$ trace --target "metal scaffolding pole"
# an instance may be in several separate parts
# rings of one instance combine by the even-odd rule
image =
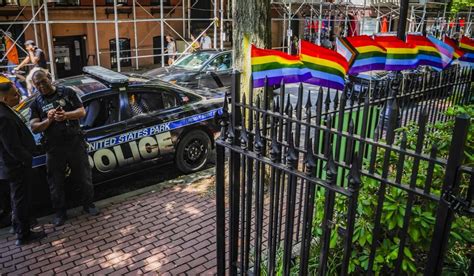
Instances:
[[[321,41],[322,23],[322,15],[323,5],[321,0],[320,2],[320,9],[319,16],[318,33],[318,45],[321,45],[322,44]]]
[[[185,20],[186,13],[185,4],[186,0],[181,0],[182,8],[182,19],[183,19],[182,23],[182,27],[183,31],[182,33],[185,38],[186,36],[186,18]],[[189,34],[188,37],[190,37]]]
[[[31,9],[33,22],[33,27],[34,31],[35,41],[37,43],[39,42],[38,35],[36,20],[35,10],[34,1],[35,0],[30,0]]]
[[[48,11],[47,0],[44,0],[44,7],[46,31],[48,47],[48,53],[50,61],[50,72],[53,82],[56,78],[56,71],[53,52],[53,47],[51,35],[51,30],[50,28]]]
[[[359,34],[361,34],[362,36],[364,29],[365,22],[366,10],[366,0],[364,0],[364,4],[363,13],[362,22]]]
[[[93,8],[94,26],[95,43],[96,49],[96,55],[97,65],[99,66],[101,65],[100,56],[99,40],[98,35],[97,15],[96,4],[96,0],[93,0]]]
[[[291,32],[290,34],[291,26],[291,21],[292,15],[291,6],[291,2],[289,2],[288,11],[288,17],[287,15],[288,21],[287,38],[287,53],[290,54],[291,54]]]
[[[397,37],[402,40],[405,41],[406,24],[407,22],[408,8],[409,0],[400,0],[400,8],[399,21],[397,33]]]
[[[224,31],[224,0],[221,0],[220,3],[220,47],[222,51],[224,48],[224,41],[223,37]]]
[[[217,49],[217,24],[214,24],[214,30],[213,28],[214,33],[214,37],[213,46],[214,49]],[[216,20],[217,16],[217,0],[215,0],[213,1],[214,5],[214,21]]]
[[[120,72],[121,72],[121,65],[120,54],[119,35],[118,14],[117,9],[117,0],[114,0],[114,18],[115,30],[116,56],[117,71]]]
[[[160,0],[160,26],[161,50],[161,66],[163,67],[165,66],[164,45],[164,21],[163,23],[164,18],[163,5],[163,0]]]
[[[188,13],[187,12],[188,20],[188,33],[189,31],[188,35],[190,38],[192,30],[191,29],[191,0],[187,0],[188,9],[187,7]],[[185,0],[183,0],[185,1],[187,1]]]
[[[138,71],[139,67],[138,48],[138,46],[137,30],[136,19],[136,0],[132,0],[133,15],[134,23],[133,21],[134,29],[134,35],[135,53],[135,67]]]
[[[470,30],[472,22],[471,21],[472,7],[471,5],[468,18],[468,22],[467,27],[464,33],[470,37]]]

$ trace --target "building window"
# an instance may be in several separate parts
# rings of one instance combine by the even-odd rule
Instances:
[[[121,64],[120,62],[121,67],[127,67],[131,66],[131,48],[130,39],[128,38],[119,38],[119,46],[120,56]],[[112,39],[110,40],[109,41],[110,55],[111,61],[111,68],[117,68],[116,44],[116,39]]]
[[[19,1],[17,0],[0,0],[0,6],[17,6],[19,5]]]
[[[159,6],[160,4],[160,0],[151,0],[150,3],[150,5],[155,6]],[[171,6],[170,0],[163,0],[163,6]]]
[[[79,4],[79,0],[55,0],[55,2],[54,2],[56,6],[78,6]]]
[[[128,4],[128,0],[117,0],[117,5],[126,5]],[[106,5],[114,5],[114,0],[107,0],[105,1]]]

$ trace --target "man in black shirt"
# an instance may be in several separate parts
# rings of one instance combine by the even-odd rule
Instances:
[[[28,55],[14,70],[18,71],[19,70],[30,63],[32,63],[33,67],[30,71],[26,78],[26,82],[28,91],[31,96],[33,93],[32,75],[38,70],[45,70],[46,73],[48,68],[46,58],[44,51],[36,46],[35,42],[31,40],[27,40],[24,45],[26,50],[28,51]]]
[[[11,108],[19,103],[19,96],[18,92],[11,82],[0,82],[0,180],[4,180],[10,184],[10,189],[12,209],[12,218],[13,228],[17,238],[16,245],[19,246],[42,238],[46,235],[43,231],[39,232],[34,232],[30,230],[30,216],[29,211],[30,207],[29,190],[31,186],[32,155],[36,145],[31,133],[19,116]]]
[[[39,67],[44,69],[48,69],[47,64],[46,57],[44,53],[41,49],[36,46],[35,42],[31,40],[27,40],[24,45],[25,45],[25,49],[28,51],[28,55],[14,70],[18,70],[25,66],[29,63],[31,62],[33,65],[33,67]]]
[[[65,173],[67,165],[71,170],[71,178],[80,184],[83,196],[83,207],[84,211],[92,215],[97,215],[99,212],[93,203],[93,197],[94,191],[91,176],[91,170],[88,158],[86,143],[80,128],[79,119],[85,116],[85,110],[81,101],[77,94],[71,88],[59,86],[54,87],[44,71],[37,71],[32,77],[33,82],[40,93],[31,106],[31,127],[34,133],[43,132],[44,143],[47,155],[48,184],[49,183],[52,202],[57,214],[52,224],[58,226],[63,225],[67,217],[64,184],[65,186]]]

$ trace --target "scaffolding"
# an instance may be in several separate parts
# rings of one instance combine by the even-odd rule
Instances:
[[[344,21],[344,31],[341,35],[346,36],[349,29],[348,22],[348,14],[358,14],[360,21],[359,27],[357,31],[361,34],[380,33],[383,19],[387,19],[387,25],[388,32],[393,32],[396,28],[393,23],[399,19],[400,5],[400,0],[339,0],[327,2],[322,0],[272,0],[273,9],[278,16],[272,18],[272,22],[280,21],[282,26],[282,34],[284,45],[273,48],[280,49],[290,52],[290,25],[292,21],[304,21],[304,18],[295,18],[302,11],[309,10],[309,18],[317,18],[318,25],[315,43],[321,44],[322,40],[322,23],[325,18],[330,18],[334,15],[334,19],[328,19],[333,23]],[[421,33],[425,31],[427,26],[434,26],[440,28],[439,36],[444,33],[452,35],[455,28],[449,27],[449,14],[447,7],[449,3],[447,0],[443,2],[434,0],[409,1],[410,9],[408,20],[408,32],[414,32]],[[474,18],[471,16],[472,12],[472,7],[457,14],[467,17],[464,33],[470,36]],[[369,18],[375,22],[375,29],[372,31],[363,28],[368,27],[366,20]],[[343,18],[337,18],[336,14],[343,14]]]
[[[0,30],[4,36],[10,37],[8,31],[13,25],[23,25],[23,29],[16,39],[12,39],[17,48],[24,51],[23,46],[18,43],[19,39],[26,31],[32,25],[35,39],[38,43],[38,26],[42,24],[45,26],[50,72],[53,79],[56,79],[56,73],[55,62],[50,62],[55,60],[53,50],[54,48],[51,30],[51,25],[56,24],[92,24],[94,27],[95,51],[97,65],[101,65],[100,54],[111,54],[111,51],[101,51],[99,46],[100,38],[98,32],[98,25],[103,24],[113,24],[114,28],[116,49],[112,52],[116,57],[116,61],[117,71],[122,71],[121,65],[121,61],[131,59],[135,60],[135,68],[138,69],[140,65],[139,59],[153,58],[157,56],[161,57],[161,65],[164,66],[165,62],[165,57],[170,54],[165,54],[165,29],[184,42],[186,46],[184,51],[177,53],[178,56],[187,52],[194,41],[189,41],[183,37],[190,37],[191,31],[191,22],[196,21],[203,22],[208,21],[210,22],[196,38],[196,41],[200,39],[203,33],[212,31],[213,43],[213,48],[218,49],[224,49],[224,23],[232,20],[225,17],[224,9],[225,5],[225,0],[214,0],[210,1],[212,6],[213,17],[209,18],[191,18],[191,13],[193,6],[191,0],[180,0],[173,6],[165,7],[163,0],[159,0],[159,18],[149,11],[150,6],[143,6],[136,0],[131,0],[132,4],[132,18],[122,19],[119,18],[120,8],[119,0],[113,0],[113,19],[99,19],[97,16],[97,7],[96,0],[92,0],[92,5],[93,19],[70,20],[72,19],[61,20],[49,19],[48,0],[30,0],[31,19],[27,21],[22,20],[18,20],[25,10],[27,6],[23,6],[16,16],[13,21],[0,22],[0,26],[8,26],[6,31]],[[162,54],[143,55],[139,55],[140,46],[144,39],[140,42],[137,35],[137,23],[142,23],[149,22],[158,23],[154,28],[160,27],[161,45],[159,49]],[[120,49],[120,38],[119,34],[120,24],[129,23],[133,24],[134,43],[130,50],[133,55],[132,57],[122,57],[120,56],[124,51]],[[182,8],[182,14],[181,18],[170,18],[170,14],[178,8]],[[182,30],[178,30],[168,22],[182,22]],[[140,9],[146,14],[148,18],[137,18],[137,10]],[[5,52],[0,61],[4,60],[11,49],[5,49]],[[165,15],[165,9],[170,11]],[[147,49],[148,50],[157,50],[157,48]],[[194,5],[199,1],[194,1]],[[40,19],[41,15],[44,19]]]
[[[134,60],[134,68],[139,70],[142,59],[159,57],[161,66],[165,65],[165,57],[170,54],[165,53],[165,30],[184,42],[185,46],[178,56],[190,51],[193,41],[184,38],[190,38],[192,27],[192,22],[209,22],[195,40],[199,40],[203,33],[212,31],[213,47],[217,49],[224,49],[225,43],[229,38],[226,34],[232,23],[230,7],[231,0],[209,0],[211,9],[207,10],[212,16],[208,18],[201,18],[191,17],[192,12],[198,2],[203,0],[177,0],[174,5],[165,6],[164,0],[154,0],[159,6],[158,17],[151,10],[151,6],[145,6],[136,0],[129,0],[129,9],[131,4],[131,12],[127,18],[120,18],[123,0],[106,0],[113,2],[113,18],[98,18],[98,6],[96,0],[92,0],[92,18],[78,19],[51,19],[47,0],[22,0],[29,1],[29,9],[25,5],[20,8],[13,21],[0,22],[0,26],[8,26],[7,30],[1,31],[4,36],[8,36],[8,30],[14,25],[22,25],[24,30],[16,37],[11,37],[18,49],[25,51],[18,41],[28,28],[32,27],[35,41],[39,41],[40,26],[44,26],[46,41],[51,75],[56,78],[57,73],[54,54],[53,36],[51,26],[55,24],[91,24],[93,28],[95,60],[94,64],[101,65],[101,55],[105,54],[116,55],[116,61],[117,71],[122,71],[121,60]],[[349,15],[358,16],[358,20],[351,20],[358,22],[357,33],[368,33],[365,27],[369,18],[375,26],[374,32],[379,32],[383,17],[388,19],[388,31],[393,31],[392,21],[397,20],[399,13],[399,2],[395,0],[337,0],[333,3],[320,0],[271,0],[272,24],[277,22],[281,28],[281,41],[273,44],[274,48],[290,52],[292,35],[291,28],[291,22],[305,22],[309,17],[311,25],[316,22],[317,28],[309,27],[309,37],[316,37],[314,42],[321,44],[327,30],[323,29],[323,22],[336,23],[344,26],[340,35],[348,35],[349,27]],[[408,21],[408,32],[420,32],[425,30],[427,25],[441,24],[443,31],[450,30],[447,18],[446,3],[431,2],[410,3],[411,12]],[[101,51],[100,44],[101,39],[98,29],[104,24],[113,24],[115,50]],[[132,24],[133,32],[133,43],[129,50],[130,54],[125,57],[120,56],[125,51],[120,48],[120,24]],[[160,31],[161,41],[159,49],[154,47],[145,49],[140,47],[152,32],[158,28]],[[139,24],[146,22],[156,23],[152,30],[140,41],[138,35]],[[467,11],[459,13],[468,17],[465,33],[470,34],[472,19],[472,7]],[[28,10],[32,11],[30,20],[19,20]],[[140,54],[140,51],[159,50],[160,54]],[[181,17],[171,17],[172,12],[181,10]],[[11,49],[6,49],[5,54],[0,60],[2,62]],[[174,23],[180,23],[181,28],[173,26]],[[144,18],[137,15],[140,10]]]

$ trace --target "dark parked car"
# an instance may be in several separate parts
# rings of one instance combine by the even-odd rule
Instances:
[[[214,140],[219,131],[214,119],[217,113],[221,112],[225,93],[206,90],[202,92],[185,88],[158,80],[150,81],[126,76],[98,66],[84,67],[85,75],[58,80],[59,85],[71,87],[81,98],[86,110],[86,116],[80,122],[89,146],[89,159],[93,174],[94,183],[98,183],[132,173],[148,167],[174,162],[179,170],[185,173],[194,172],[204,167],[210,158]],[[33,161],[39,180],[35,185],[48,199],[45,171],[46,158],[40,143],[40,135],[34,135],[38,145],[38,151]],[[30,105],[34,98],[30,98],[20,104],[17,109],[27,122],[30,117]]]
[[[202,50],[182,57],[179,59],[171,66],[153,69],[144,73],[142,77],[149,79],[159,79],[193,89],[198,88],[207,88],[230,87],[233,62],[232,61],[232,51],[206,50]]]

